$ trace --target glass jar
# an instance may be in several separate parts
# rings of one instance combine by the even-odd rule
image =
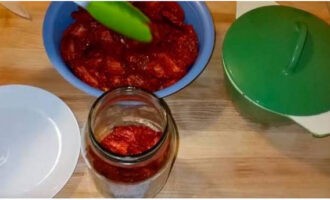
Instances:
[[[131,87],[117,89],[104,94],[96,100],[91,109],[89,115],[85,128],[82,144],[82,154],[97,187],[102,194],[108,197],[153,197],[160,191],[165,184],[169,175],[176,156],[178,137],[176,128],[173,119],[167,106],[164,101],[145,91]],[[154,145],[136,154],[121,154],[104,146],[106,138],[110,137],[114,138],[115,130],[122,130],[117,127],[141,128],[151,130],[160,134]],[[123,149],[127,150],[127,144],[135,141],[135,137],[124,135],[125,140],[117,143],[114,139],[115,144],[110,143],[114,148]],[[147,143],[150,138],[141,138],[143,143]],[[131,148],[136,144],[131,144]]]

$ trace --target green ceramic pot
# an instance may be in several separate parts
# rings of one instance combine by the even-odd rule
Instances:
[[[235,102],[243,111],[257,120],[266,122],[292,120],[304,127],[316,136],[321,137],[330,134],[330,25],[315,16],[302,10],[284,6],[265,6],[250,11],[241,16],[232,24],[225,37],[223,47],[223,64],[225,73],[231,88],[231,92]]]

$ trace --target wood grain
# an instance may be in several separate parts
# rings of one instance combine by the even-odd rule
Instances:
[[[221,59],[221,48],[224,35],[231,24],[235,19],[236,2],[207,2],[214,19],[216,31],[216,38],[214,51],[211,59],[206,69],[201,76],[185,89],[174,95],[165,99],[171,109],[180,133],[180,145],[177,159],[169,179],[163,190],[159,193],[158,197],[330,197],[330,137],[321,139],[313,138],[307,131],[295,124],[276,127],[258,124],[243,118],[235,108],[226,91]],[[75,114],[82,128],[91,104],[96,98],[87,95],[72,86],[61,77],[52,67],[43,48],[42,35],[42,25],[48,2],[23,2],[32,17],[31,21],[20,18],[1,7],[0,8],[0,85],[17,83],[31,85],[43,88],[57,95],[67,103]],[[56,197],[101,197],[88,174],[86,166],[80,157],[74,173],[69,181]],[[297,7],[311,12],[330,23],[330,15],[325,2],[279,2],[282,4]]]

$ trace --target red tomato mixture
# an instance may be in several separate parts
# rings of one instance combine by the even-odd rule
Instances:
[[[115,127],[101,142],[101,146],[107,150],[120,155],[125,156],[132,155],[136,155],[144,152],[148,150],[154,146],[159,140],[162,134],[163,133],[155,131],[147,126],[136,126],[132,125],[130,126],[123,126]]]
[[[142,181],[156,174],[167,162],[169,154],[169,143],[167,140],[151,159],[137,166],[131,167],[125,167],[105,160],[89,146],[87,149],[87,156],[91,163],[91,164],[96,171],[108,179],[118,182],[132,183]],[[102,147],[109,151],[125,156],[136,155],[144,152],[155,146],[158,141],[160,140],[162,133],[154,130],[146,126],[136,126],[133,125],[129,126],[123,126],[115,127],[100,143]]]
[[[181,7],[175,2],[133,2],[133,5],[137,7],[149,17],[151,21],[150,25],[153,35],[153,39],[151,43],[143,43],[132,40],[110,30],[94,20],[86,11],[80,9],[72,13],[75,22],[68,27],[63,36],[61,43],[61,53],[64,60],[68,65],[76,76],[88,84],[94,87],[105,91],[125,86],[133,86],[141,88],[151,92],[167,87],[175,83],[185,75],[195,60],[198,54],[198,41],[197,36],[192,26],[184,23],[184,13]]]

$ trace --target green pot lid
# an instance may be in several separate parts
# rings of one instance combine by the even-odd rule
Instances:
[[[234,22],[228,31],[225,38],[223,46],[223,57],[224,67],[228,77],[237,90],[249,100],[263,108],[276,113],[288,115],[305,116],[322,113],[330,110],[330,26],[322,20],[311,14],[301,10],[284,6],[268,6],[255,9],[243,15]]]

